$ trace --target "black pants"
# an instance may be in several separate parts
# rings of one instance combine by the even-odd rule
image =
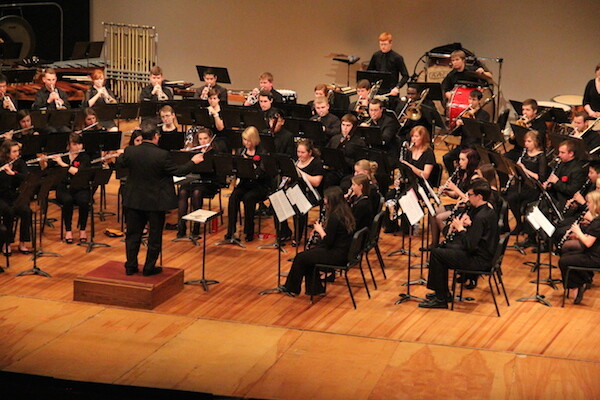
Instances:
[[[228,207],[228,229],[227,234],[232,235],[236,232],[237,216],[240,209],[240,203],[244,203],[244,234],[249,237],[254,236],[254,217],[256,209],[256,205],[260,202],[265,200],[267,196],[267,189],[259,185],[251,186],[246,185],[242,186],[238,185],[230,195]]]
[[[569,271],[569,280],[565,283],[567,267],[569,266],[592,267],[600,267],[600,264],[597,259],[590,257],[590,255],[585,252],[579,251],[577,250],[568,252],[566,246],[559,260],[559,267],[562,273],[563,283],[565,287],[570,289],[574,288],[578,288],[592,281],[593,273],[590,271],[574,270]]]
[[[507,191],[505,197],[509,205],[509,207],[515,218],[518,227],[523,225],[522,212],[523,208],[528,204],[535,201],[539,197],[539,192],[535,189],[528,187],[524,184],[515,183]]]
[[[59,186],[56,191],[56,199],[62,207],[62,213],[66,231],[72,231],[72,220],[74,205],[79,206],[79,214],[77,227],[81,230],[85,230],[89,211],[90,193],[88,189],[76,190],[70,190]]]
[[[290,292],[297,294],[301,293],[301,288],[302,280],[305,280],[306,295],[323,293],[324,288],[318,278],[314,289],[312,286],[314,275],[314,266],[319,263],[337,265],[342,265],[346,263],[347,254],[339,254],[323,247],[316,247],[300,253],[295,257],[292,266],[285,283],[286,289]]]
[[[434,290],[438,298],[445,298],[449,296],[450,292],[448,286],[448,281],[449,269],[456,269],[456,268],[472,270],[483,270],[484,267],[474,262],[465,262],[470,256],[464,249],[448,247],[446,248],[435,248],[432,250],[429,264],[429,273],[427,283],[427,288]]]
[[[128,270],[137,270],[138,266],[138,255],[141,243],[142,234],[147,222],[149,225],[148,248],[144,268],[145,270],[149,270],[155,267],[159,255],[161,251],[162,241],[162,233],[165,221],[165,211],[147,211],[128,208],[125,211],[127,217],[126,242],[126,254],[127,260],[124,267]]]
[[[13,243],[15,236],[15,229],[16,227],[14,221],[15,217],[19,217],[20,221],[20,242],[27,242],[31,240],[31,220],[32,212],[28,205],[26,206],[18,206],[4,200],[0,200],[0,214],[7,229],[9,243]]]

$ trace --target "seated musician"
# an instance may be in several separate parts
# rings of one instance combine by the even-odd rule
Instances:
[[[439,308],[444,309],[448,308],[447,303],[452,300],[448,285],[448,273],[451,268],[486,271],[492,268],[491,264],[498,245],[499,239],[498,225],[496,213],[487,203],[490,196],[490,187],[487,181],[480,179],[475,179],[466,192],[472,209],[459,218],[454,218],[450,225],[453,232],[453,240],[449,241],[445,247],[437,247],[432,249],[429,265],[429,273],[427,281],[427,287],[435,292],[426,294],[427,299],[418,305],[422,308]]]
[[[7,78],[4,74],[0,73],[0,104],[1,110],[11,112],[17,112],[18,108],[18,104],[17,100],[10,95],[7,91],[8,87]]]
[[[477,151],[470,148],[462,150],[459,156],[458,165],[447,181],[440,189],[439,194],[444,194],[456,199],[458,203],[464,203],[468,200],[466,193],[477,168],[480,162],[480,157]],[[430,216],[430,223],[432,239],[432,247],[436,246],[439,242],[440,237],[440,233],[445,224],[447,219],[451,214],[451,210],[458,206],[450,204],[445,206],[439,206],[436,210],[436,214],[434,217]]]
[[[208,94],[208,110],[209,116],[213,122],[211,127],[214,133],[216,131],[221,132],[225,129],[225,125],[221,115],[221,101],[219,91],[215,88],[211,88]]]
[[[336,116],[330,113],[330,105],[326,97],[320,97],[315,99],[314,103],[314,107],[316,114],[309,119],[312,121],[319,121],[323,126],[323,131],[325,135],[324,140],[320,141],[323,143],[326,143],[334,136],[340,133],[340,119]]]
[[[321,282],[317,278],[316,286],[312,287],[315,264],[322,263],[337,265],[346,265],[348,254],[356,224],[350,208],[340,188],[335,186],[327,189],[324,194],[324,203],[325,213],[323,221],[315,221],[314,226],[314,232],[317,232],[321,240],[313,247],[300,253],[295,257],[287,278],[285,284],[278,287],[281,292],[291,297],[295,297],[300,294],[302,281],[304,278],[306,295],[318,295],[323,294],[325,290]]]
[[[584,162],[580,160],[576,154],[576,144],[571,140],[565,140],[558,146],[558,156],[560,160],[560,164],[555,166],[555,171],[549,175],[543,186],[551,197],[556,207],[559,211],[563,210],[566,203],[583,185],[586,179],[587,171],[584,167]],[[522,242],[517,243],[520,247],[525,248],[536,245],[537,242],[535,233],[531,227],[527,225],[524,230],[529,236]],[[544,204],[549,209],[549,205]]]
[[[380,131],[381,142],[380,149],[387,152],[389,157],[393,160],[397,160],[398,158],[399,145],[398,134],[400,126],[394,115],[387,112],[382,101],[378,99],[372,99],[369,104],[369,120],[361,124],[361,126],[366,126],[379,127]]]
[[[178,132],[177,120],[175,112],[173,108],[169,105],[166,105],[160,108],[159,114],[161,121],[161,125],[159,129],[159,134],[165,134],[174,133]]]
[[[277,103],[284,103],[283,96],[278,91],[273,88],[273,81],[274,79],[272,74],[268,72],[265,72],[259,76],[259,88],[255,88],[251,93],[244,103],[244,106],[251,106],[255,104],[258,98],[260,92],[271,92],[271,99]]]
[[[85,108],[90,107],[101,106],[107,104],[114,104],[118,102],[115,94],[110,89],[106,87],[106,83],[104,71],[100,69],[94,69],[90,75],[92,82],[92,87],[85,91],[84,95],[84,99],[81,106]],[[107,130],[112,131],[112,128],[117,126],[113,120],[108,120],[106,121],[101,121],[101,123]]]
[[[244,227],[245,241],[250,242],[254,240],[254,217],[257,203],[265,200],[269,193],[270,187],[270,180],[263,168],[261,161],[261,155],[264,152],[259,148],[260,142],[260,135],[256,128],[251,126],[245,129],[242,135],[243,147],[238,154],[245,158],[251,158],[254,162],[256,178],[240,178],[238,183],[230,195],[228,207],[228,229],[224,240],[232,240],[237,227],[237,217],[240,207],[240,203],[244,202]]]
[[[410,75],[408,73],[403,57],[392,49],[392,35],[387,32],[383,32],[378,37],[380,50],[374,53],[371,58],[367,69],[369,70],[383,72],[390,72],[392,76],[392,88],[390,92],[391,96],[398,96],[400,90],[409,79]]]
[[[538,132],[534,130],[530,130],[525,135],[525,146],[517,163],[529,177],[542,182],[546,179],[547,171],[547,160],[541,145]],[[522,231],[523,225],[523,217],[522,212],[528,204],[536,200],[540,194],[538,189],[525,184],[516,177],[510,178],[511,184],[507,188],[505,192],[505,197],[516,222],[515,228],[511,231],[511,235],[517,235]]]
[[[149,79],[150,83],[141,90],[140,95],[140,102],[147,101],[155,101],[153,102],[162,101],[173,100],[173,92],[170,88],[165,85],[163,73],[161,67],[154,65],[150,70],[150,75]]]
[[[584,109],[591,118],[600,118],[600,63],[595,66],[595,78],[589,81],[586,85],[584,92],[583,101]]]
[[[32,110],[42,110],[40,109],[53,110],[70,109],[71,107],[66,92],[56,86],[57,82],[56,70],[49,68],[42,73],[42,81],[44,85],[36,92],[34,102],[32,106]]]
[[[588,152],[590,152],[600,146],[600,136],[597,131],[590,127],[589,128],[586,119],[586,112],[577,112],[573,114],[572,124],[574,128],[573,136],[582,139]],[[594,151],[597,152],[598,150]]]
[[[96,131],[100,130],[104,131],[108,130],[98,121],[96,112],[93,108],[87,107],[82,110],[82,112],[78,114],[77,122],[74,127],[74,131],[81,135],[85,131],[91,130]],[[116,125],[111,131],[117,131]]]
[[[398,102],[398,104],[395,109],[395,113],[401,125],[399,136],[406,137],[413,127],[420,125],[424,126],[428,131],[432,131],[432,122],[436,113],[434,103],[427,97],[422,101],[422,105],[420,109],[421,113],[421,118],[415,121],[407,117],[407,109],[413,104],[420,100],[421,100],[421,94],[413,84],[408,83],[406,97],[402,97]]]
[[[218,192],[220,185],[217,174],[214,172],[209,173],[202,173],[198,178],[191,182],[180,186],[178,198],[178,222],[177,237],[182,238],[186,236],[186,224],[182,217],[188,213],[188,199],[191,199],[191,205],[192,211],[202,208],[204,199],[214,197]],[[202,156],[202,163],[206,155],[222,153],[224,149],[219,148],[218,142],[214,141],[211,142],[212,134],[210,130],[201,126],[194,135],[193,140],[186,147],[186,149],[203,145],[210,145],[210,146],[197,150]],[[192,234],[195,236],[199,236],[199,224],[195,223]]]
[[[540,114],[538,112],[538,105],[536,99],[525,99],[522,104],[522,116],[517,120],[516,124],[537,131],[539,135],[539,139],[542,150],[546,149],[546,125]],[[517,140],[513,137],[509,139],[509,143],[514,145],[513,149],[512,149],[504,155],[515,162],[522,153],[523,149],[516,141]]]
[[[443,163],[449,173],[454,168],[454,163],[458,158],[459,153],[462,149],[470,147],[477,144],[480,144],[479,139],[462,134],[462,128],[458,128],[464,126],[463,118],[473,118],[478,121],[487,122],[491,121],[489,113],[481,108],[483,93],[479,90],[473,90],[469,95],[469,107],[465,113],[461,117],[456,120],[457,130],[462,136],[460,145],[443,155]]]
[[[15,217],[19,217],[20,221],[20,238],[18,249],[20,253],[28,254],[30,251],[27,247],[26,243],[31,241],[31,230],[32,226],[31,221],[32,212],[29,206],[29,201],[25,204],[20,204],[16,203],[19,193],[19,187],[28,175],[28,170],[25,162],[20,156],[20,144],[13,140],[5,140],[0,147],[0,214],[7,229],[8,238],[4,252],[10,254],[11,252],[11,245],[14,241],[16,228],[15,223]]]
[[[596,239],[600,236],[600,190],[588,193],[585,198],[588,210],[585,213],[583,219],[580,223],[574,223],[570,228],[569,240],[564,243],[559,261],[559,267],[561,270],[564,287],[570,289],[578,288],[578,292],[574,300],[574,304],[580,304],[583,298],[584,292],[591,287],[593,272],[580,270],[570,270],[568,282],[566,279],[567,266],[593,267],[600,268],[600,241]]]
[[[350,195],[348,199],[352,212],[356,222],[356,231],[366,227],[370,229],[375,215],[372,205],[372,201],[369,197],[371,186],[368,176],[360,174],[362,175],[356,175],[352,177],[352,183]]]
[[[466,64],[466,53],[462,50],[456,50],[451,53],[451,64],[453,69],[447,75],[442,82],[442,91],[444,92],[446,100],[451,100],[454,87],[462,82],[470,82],[476,84],[486,84],[484,77],[491,78],[492,74],[484,69],[483,66],[474,66]],[[483,78],[474,80],[474,79],[466,74],[469,72],[474,72],[478,74]]]
[[[228,96],[227,89],[221,86],[217,83],[218,77],[215,72],[211,69],[205,69],[203,73],[204,86],[200,87],[196,90],[194,94],[194,98],[208,101],[210,94],[210,90],[215,90],[219,99],[220,103],[224,105],[228,104]]]
[[[274,136],[275,153],[288,155],[294,159],[296,156],[296,146],[295,146],[293,133],[285,128],[285,117],[282,111],[275,109],[270,109],[267,114],[269,123],[269,133]]]
[[[330,104],[330,100],[331,102],[330,95],[332,94],[326,84],[317,84],[314,89],[314,98],[315,100],[321,97],[325,97]],[[311,109],[312,114],[316,116],[316,113],[314,109],[314,100],[311,100],[307,102],[307,104]]]
[[[332,137],[326,145],[327,148],[338,149],[343,152],[347,167],[341,170],[330,168],[326,170],[323,187],[326,188],[339,185],[341,180],[353,167],[357,149],[361,147],[365,147],[365,143],[360,136],[356,134],[356,127],[358,124],[358,119],[352,114],[346,114],[341,118],[340,133]]]
[[[341,180],[340,186],[347,195],[352,185],[352,177],[358,175],[366,175],[369,179],[370,185],[370,189],[368,193],[368,197],[372,203],[372,209],[375,213],[379,211],[379,203],[381,195],[380,188],[377,177],[376,177],[378,169],[378,163],[374,161],[371,161],[364,159],[357,161],[354,165],[354,170],[353,175],[346,176]]]
[[[324,173],[323,164],[320,158],[320,153],[314,146],[310,139],[301,139],[296,143],[297,159],[296,165],[299,174],[308,181],[311,186],[320,192],[321,185]],[[295,225],[297,229],[293,246],[298,244],[306,223],[305,218],[298,218]],[[282,241],[289,240],[292,233],[287,221],[281,222],[280,235]]]
[[[36,131],[33,126],[30,113],[27,109],[21,109],[16,114],[18,126],[14,129],[8,131],[0,135],[0,138],[5,140],[7,139],[20,138],[24,136],[32,134],[35,135],[39,135],[39,132]]]
[[[348,112],[353,114],[357,116],[360,120],[366,120],[368,117],[368,101],[371,85],[369,81],[365,79],[361,79],[363,80],[358,81],[356,87],[357,96],[357,100],[349,104]]]
[[[65,241],[68,245],[73,243],[72,227],[72,218],[74,205],[77,205],[79,209],[79,214],[77,226],[79,229],[79,241],[83,243],[87,242],[86,228],[89,211],[90,190],[88,186],[82,187],[72,187],[71,182],[72,176],[76,175],[81,168],[89,168],[91,165],[90,157],[83,151],[82,137],[75,133],[70,133],[67,150],[71,153],[62,157],[57,155],[52,158],[53,163],[49,163],[49,167],[54,167],[67,168],[68,172],[64,180],[57,185],[56,192],[56,200],[62,207],[63,222],[65,226]]]

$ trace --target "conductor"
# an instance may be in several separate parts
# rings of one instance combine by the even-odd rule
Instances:
[[[201,162],[202,154],[198,153],[192,157],[191,161],[178,167],[172,160],[169,152],[158,147],[159,136],[155,122],[147,121],[142,123],[141,127],[143,142],[138,146],[130,146],[124,150],[119,150],[122,154],[117,160],[117,166],[128,169],[129,173],[123,193],[125,212],[127,224],[126,241],[126,256],[125,271],[127,275],[132,275],[138,272],[138,254],[140,247],[143,229],[149,223],[148,249],[143,270],[144,277],[162,273],[162,268],[155,266],[162,247],[162,232],[165,221],[165,211],[177,208],[177,200],[172,177],[185,175],[191,172],[193,165]]]

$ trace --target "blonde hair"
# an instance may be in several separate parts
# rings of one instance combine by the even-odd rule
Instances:
[[[593,217],[597,217],[600,213],[600,191],[596,190],[591,192],[586,195],[586,200],[590,202],[592,206],[589,210]]]
[[[257,128],[253,126],[250,126],[243,131],[242,136],[243,139],[248,139],[255,147],[259,145],[260,143],[260,137],[259,132]]]
[[[370,161],[365,159],[363,159],[356,162],[355,166],[364,171],[367,171],[367,175],[371,181],[375,181],[375,178],[374,178],[378,168],[378,163],[374,161]]]

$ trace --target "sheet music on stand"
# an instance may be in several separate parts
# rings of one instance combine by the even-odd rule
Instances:
[[[428,180],[424,177],[423,173],[421,173],[421,177],[423,180],[428,191],[430,195],[439,206],[441,204],[441,200],[431,186]],[[432,214],[435,215],[435,213]]]
[[[428,209],[430,215],[435,216],[436,214],[431,203],[427,194],[421,185],[418,185],[418,191],[420,195]]]
[[[196,210],[182,217],[182,219],[188,220],[194,222],[206,223],[208,221],[212,218],[219,214],[218,212],[209,210],[201,209]]]
[[[312,185],[305,174],[301,174],[299,173],[306,185],[310,190],[314,196],[317,202],[321,201],[321,197],[317,190]]]
[[[421,207],[416,193],[413,188],[412,188],[407,191],[407,193],[399,199],[400,206],[403,212],[407,217],[411,225],[414,225],[419,222],[424,215],[423,209]]]
[[[275,212],[279,222],[282,222],[295,215],[295,212],[284,190],[278,190],[269,196],[270,202]]]
[[[313,208],[313,204],[309,201],[302,191],[299,185],[295,185],[285,191],[285,193],[291,204],[296,206],[301,214],[305,214],[309,212]]]
[[[541,211],[538,206],[534,206],[528,214],[526,218],[535,230],[539,230],[540,228],[550,237],[552,236],[555,230],[555,227]]]

